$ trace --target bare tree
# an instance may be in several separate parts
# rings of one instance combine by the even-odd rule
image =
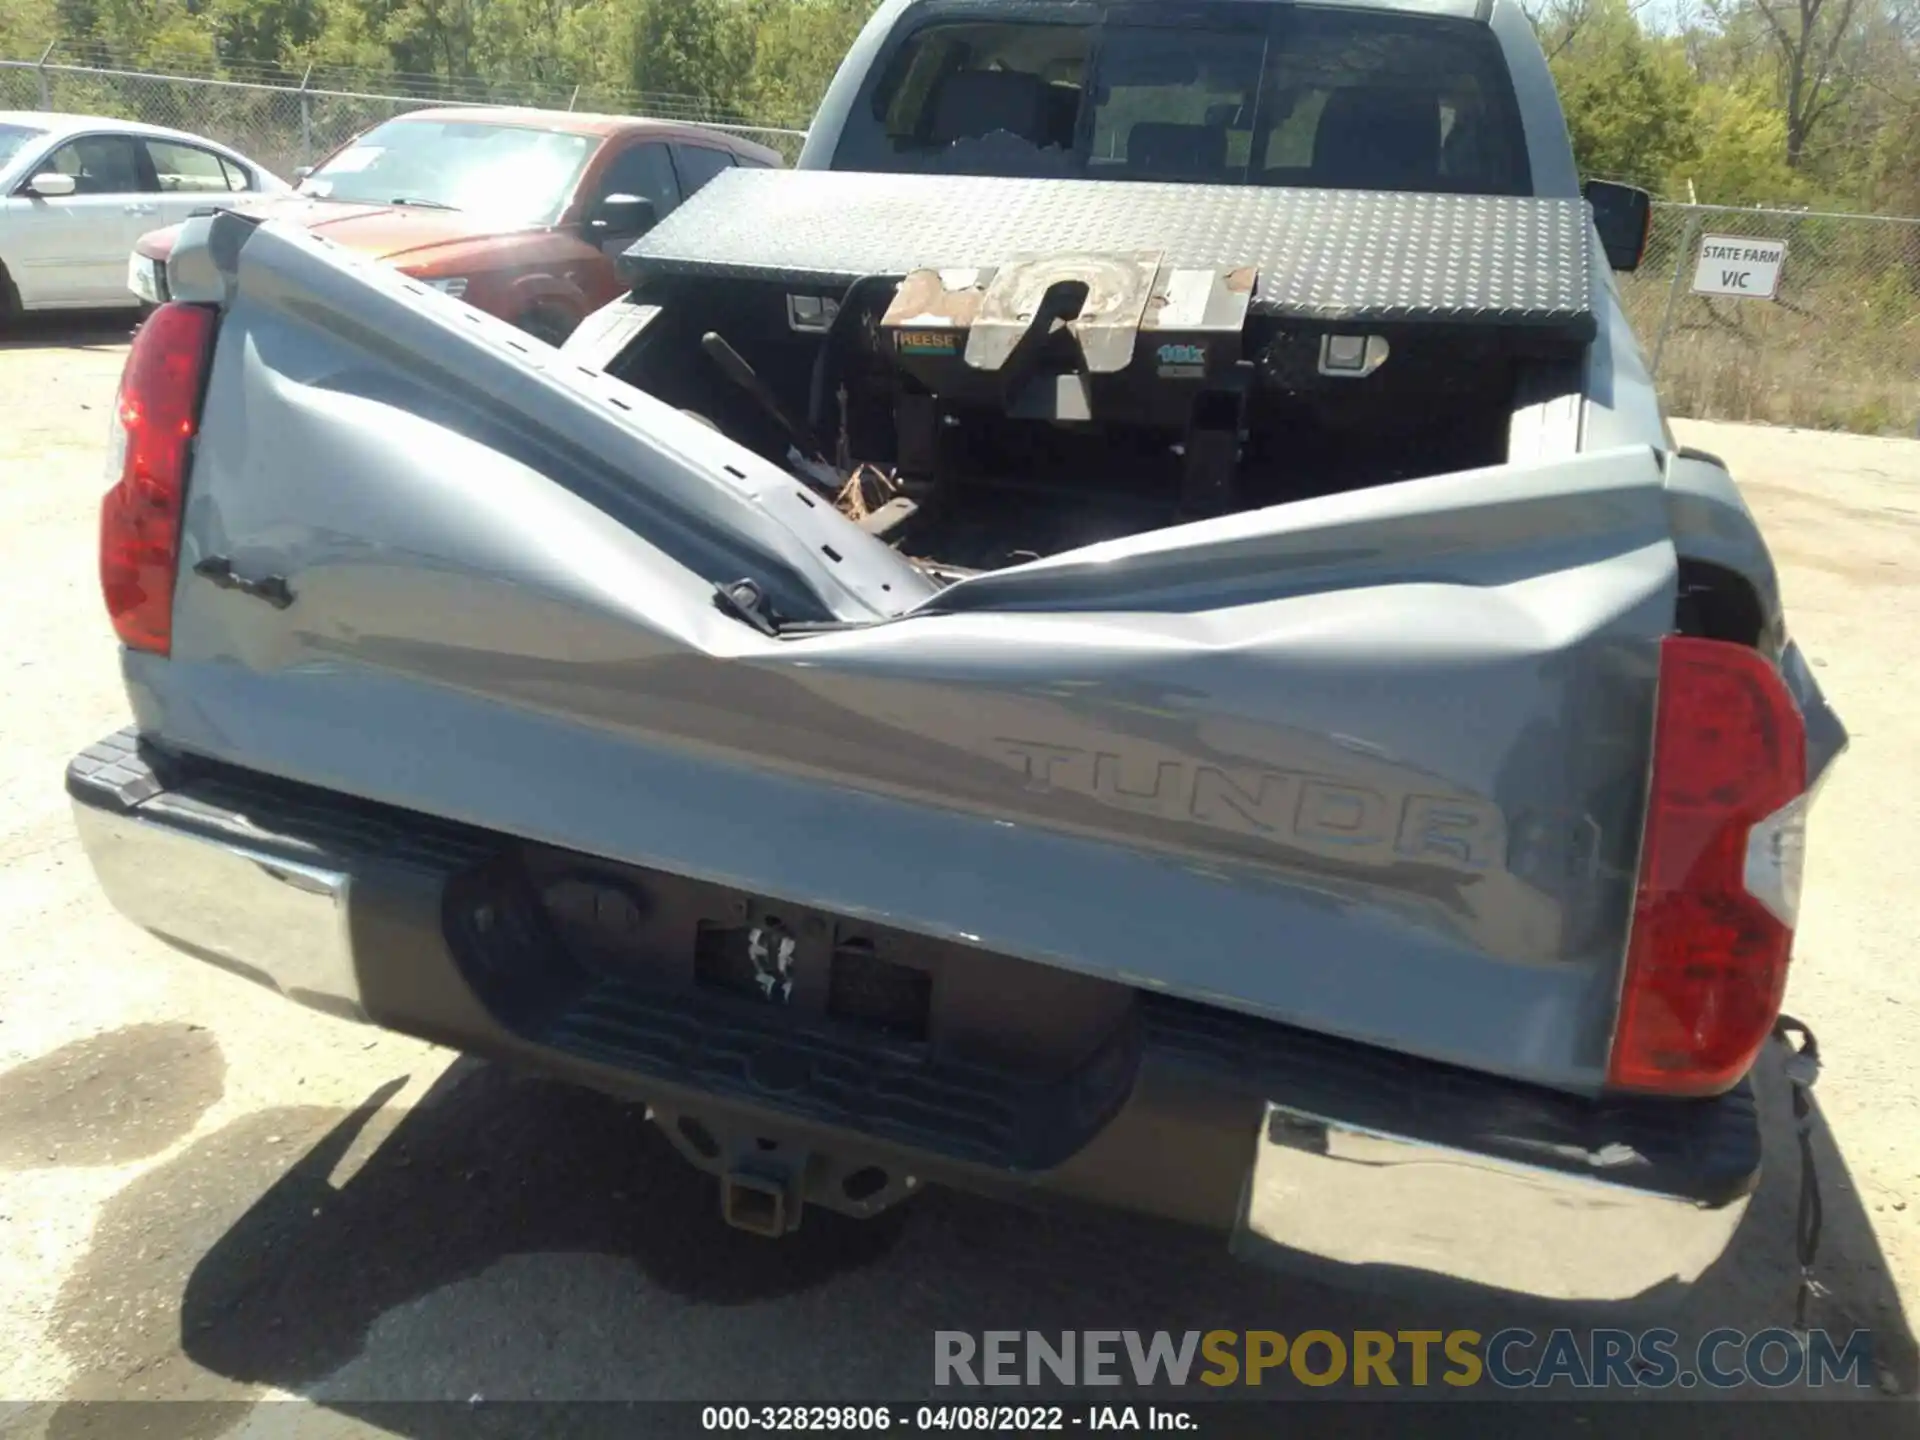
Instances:
[[[1522,4],[1550,61],[1569,49],[1579,37],[1607,8],[1605,0],[1522,0]],[[1656,0],[1626,0],[1626,14],[1637,20]]]
[[[1566,50],[1586,25],[1595,10],[1595,0],[1523,0],[1524,8],[1550,60]]]
[[[1854,77],[1845,62],[1847,45],[1856,38],[1863,0],[1746,0],[1737,7],[1720,0],[1710,8],[1723,26],[1742,10],[1758,17],[1763,24],[1781,71],[1786,130],[1786,159],[1789,166],[1798,169],[1806,159],[1809,137],[1826,117],[1843,101]]]

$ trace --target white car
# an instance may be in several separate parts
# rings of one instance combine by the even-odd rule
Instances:
[[[197,210],[288,190],[288,185],[256,162],[201,136],[131,121],[31,111],[0,111],[0,317],[23,310],[127,307],[131,304],[129,258],[135,241],[146,232],[181,221]]]

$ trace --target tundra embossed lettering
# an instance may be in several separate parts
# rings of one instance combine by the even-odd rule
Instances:
[[[1480,872],[1502,861],[1508,829],[1501,811],[1483,799],[1416,792],[1384,793],[1379,789],[1318,775],[1161,760],[1139,762],[1115,752],[1088,750],[1014,738],[995,740],[998,758],[1023,774],[1028,789],[1071,791],[1123,809],[1269,839],[1322,854],[1373,865],[1414,862]]]

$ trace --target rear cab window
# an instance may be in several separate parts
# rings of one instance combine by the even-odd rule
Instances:
[[[1097,20],[926,18],[891,52],[851,114],[832,164],[836,169],[1041,176],[1516,195],[1531,193],[1524,134],[1499,44],[1486,24],[1446,16],[1280,5],[1183,6],[1176,21],[1165,8],[1116,7]]]

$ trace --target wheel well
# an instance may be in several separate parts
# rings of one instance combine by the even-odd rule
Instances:
[[[1750,582],[1733,570],[1705,561],[1682,559],[1679,563],[1675,626],[1679,634],[1755,646],[1761,642],[1764,620],[1759,597]]]
[[[8,317],[19,313],[21,306],[19,296],[4,261],[0,261],[0,318]]]

